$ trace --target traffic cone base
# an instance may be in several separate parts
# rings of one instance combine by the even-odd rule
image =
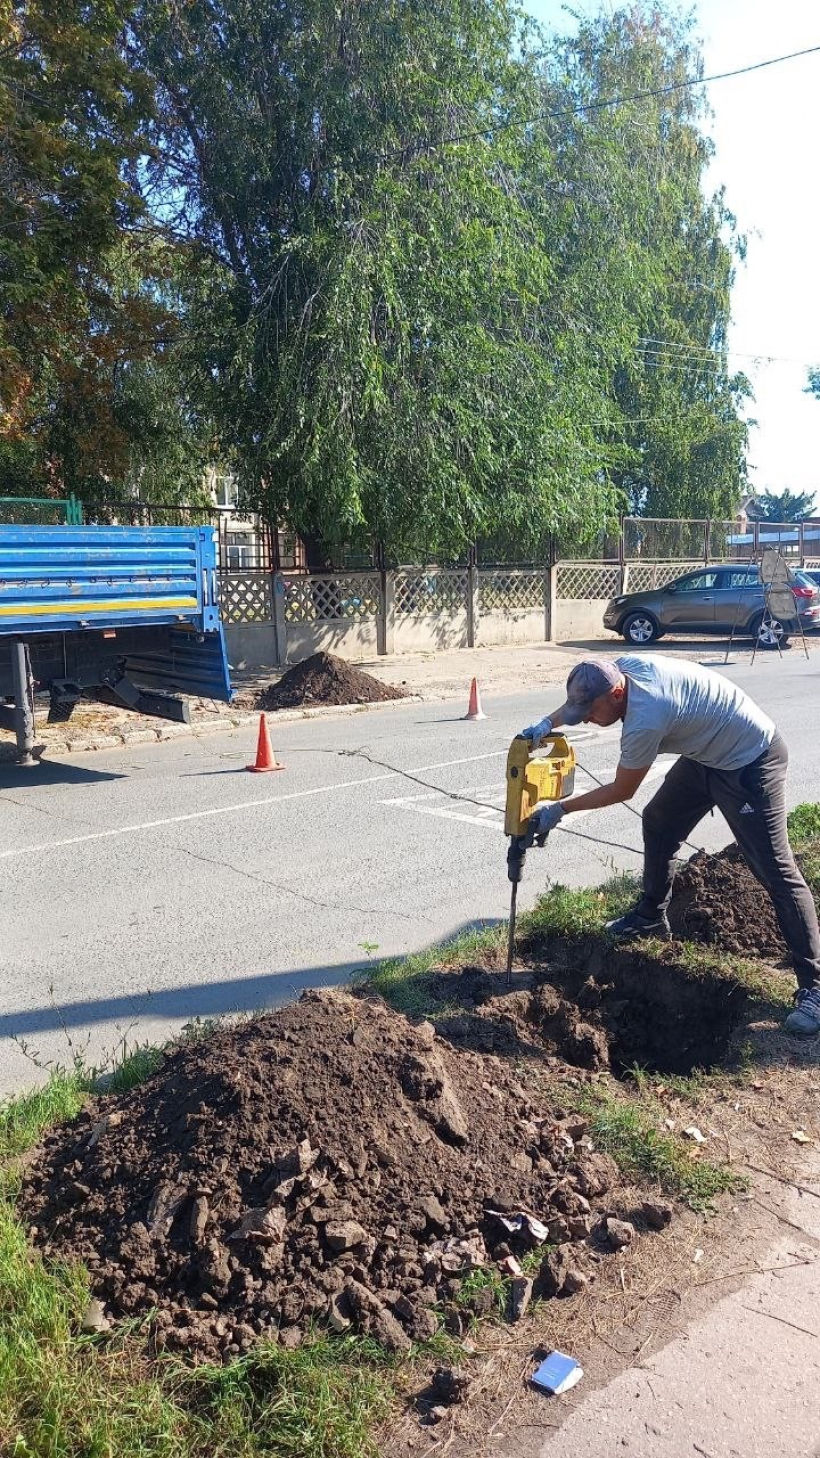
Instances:
[[[463,717],[467,721],[476,721],[483,720],[487,717],[482,710],[480,692],[478,686],[477,679],[473,677],[471,684],[468,709],[467,714]]]
[[[282,770],[286,767],[277,761],[273,749],[264,712],[260,718],[256,757],[255,764],[247,765],[246,769],[251,772],[266,772]]]

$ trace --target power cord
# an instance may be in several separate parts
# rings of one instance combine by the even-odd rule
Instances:
[[[498,806],[461,793],[448,790],[419,776],[372,755],[364,749],[331,751],[342,757],[350,757],[362,759],[373,765],[390,771],[424,788],[436,791],[446,798],[458,802],[470,804],[477,807],[498,811]],[[571,830],[562,823],[557,827],[567,835],[615,850],[620,850],[642,858],[643,850],[623,843],[610,841],[575,830]],[[601,788],[603,783],[583,765],[578,760],[578,767],[593,780]],[[700,848],[685,840],[684,844],[694,851],[700,851]],[[627,803],[627,808],[640,819],[640,812]]]

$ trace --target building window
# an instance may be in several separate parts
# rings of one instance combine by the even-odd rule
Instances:
[[[213,489],[216,506],[222,509],[231,510],[236,508],[238,500],[238,487],[235,478],[228,473],[215,473],[213,480]]]

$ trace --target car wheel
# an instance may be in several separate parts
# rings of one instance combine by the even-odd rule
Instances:
[[[751,626],[752,637],[757,640],[757,644],[761,649],[776,650],[787,645],[789,640],[789,633],[780,620],[772,618],[764,622],[764,615],[760,614],[753,622]]]
[[[660,635],[659,626],[656,620],[650,614],[638,611],[627,616],[621,627],[621,633],[627,643],[638,646],[649,644],[657,640]]]

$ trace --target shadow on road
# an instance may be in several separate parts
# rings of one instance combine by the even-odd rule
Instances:
[[[129,777],[126,773],[107,772],[58,761],[42,759],[32,766],[25,767],[12,763],[0,763],[0,792],[5,789],[30,788],[58,785],[87,785]]]
[[[651,645],[629,645],[614,634],[586,640],[564,640],[560,646],[568,650],[587,652],[593,655],[652,655],[659,653],[698,660],[705,659],[722,663],[729,647],[728,636],[717,634],[695,637],[664,637]],[[753,645],[750,639],[743,637],[734,639],[731,646],[730,661],[751,661]],[[783,648],[784,654],[792,654],[796,648],[802,656],[803,651],[802,642],[799,637],[790,640]],[[775,660],[779,657],[775,650],[758,649],[756,658],[762,661]],[[806,636],[806,643],[809,649],[820,647],[820,635]]]
[[[0,1037],[27,1039],[36,1034],[87,1027],[106,1022],[118,1025],[137,1022],[144,1017],[178,1023],[198,1018],[205,1019],[234,1014],[266,1011],[289,1002],[309,987],[337,987],[347,983],[358,974],[365,975],[369,966],[367,957],[359,960],[324,966],[257,974],[207,983],[190,983],[171,988],[61,1003],[57,996],[49,1005],[0,1015]],[[465,933],[498,925],[501,918],[465,923],[445,940],[451,941]]]

